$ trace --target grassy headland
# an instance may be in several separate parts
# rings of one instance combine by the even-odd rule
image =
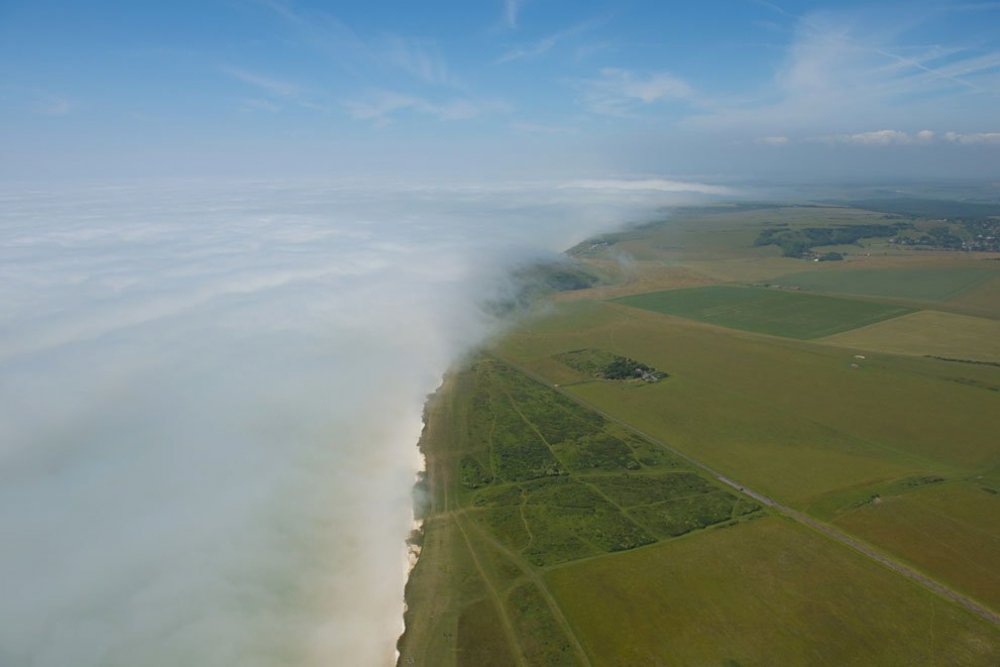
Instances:
[[[528,320],[492,349],[455,372],[430,405],[423,439],[429,496],[421,557],[407,587],[407,631],[400,641],[401,665],[996,664],[1000,661],[1000,523],[1000,366],[972,361],[991,359],[998,310],[976,293],[1000,283],[1000,264],[983,254],[927,251],[863,235],[882,215],[854,208],[748,206],[683,211],[670,223],[652,224],[580,245],[572,252],[616,284],[581,283],[544,318]],[[855,250],[838,262],[806,262],[753,242],[773,226],[807,229],[858,226]],[[958,330],[957,343],[942,343],[942,322]],[[908,331],[910,343],[893,345],[892,326]]]

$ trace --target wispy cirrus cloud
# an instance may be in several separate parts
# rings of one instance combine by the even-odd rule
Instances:
[[[362,35],[332,13],[314,10],[306,12],[276,0],[259,0],[260,4],[279,16],[299,44],[324,58],[353,77],[362,81],[383,78],[386,70],[401,72],[422,83],[443,86],[461,87],[461,83],[451,70],[438,44],[432,40],[408,37],[395,34]]]
[[[503,17],[505,25],[510,28],[517,28],[519,13],[524,0],[504,0]]]
[[[396,35],[390,35],[377,42],[374,51],[382,61],[404,72],[425,83],[434,85],[458,87],[462,85],[451,71],[437,44],[431,41],[406,38]]]
[[[974,45],[952,44],[927,44],[906,38],[913,27],[931,18],[916,18],[901,7],[874,15],[864,12],[818,12],[797,17],[770,3],[761,3],[794,20],[794,33],[783,64],[778,68],[770,85],[743,99],[714,106],[710,112],[688,120],[691,125],[705,128],[780,134],[789,129],[835,134],[838,126],[865,124],[896,125],[905,106],[907,119],[918,127],[945,123],[949,117],[959,116],[969,123],[983,123],[991,118],[1000,89],[1000,51],[984,52]],[[862,137],[856,141],[902,143],[902,136],[884,135],[876,137]]]
[[[413,95],[386,90],[376,90],[354,99],[346,101],[341,105],[353,119],[370,121],[378,125],[389,125],[398,114],[407,112],[434,117],[439,120],[451,121],[472,119],[482,114],[485,109],[483,105],[467,98],[456,98],[440,102]]]
[[[581,92],[581,101],[591,112],[607,115],[625,117],[633,115],[641,107],[669,101],[693,101],[696,96],[694,89],[684,80],[668,72],[655,72],[647,74],[638,74],[628,70],[613,68],[603,68],[597,78],[582,80],[577,85]]]
[[[269,77],[237,67],[224,66],[220,69],[228,75],[241,82],[249,85],[272,97],[292,98],[300,95],[302,91],[301,86],[291,82]]]
[[[36,101],[34,106],[37,112],[46,116],[65,116],[71,113],[77,106],[76,102],[66,97],[62,96],[45,94],[39,97]]]
[[[559,44],[587,33],[605,23],[606,19],[593,19],[578,23],[547,35],[533,42],[515,47],[502,54],[495,63],[499,64],[521,60],[529,60],[543,55],[547,53]]]

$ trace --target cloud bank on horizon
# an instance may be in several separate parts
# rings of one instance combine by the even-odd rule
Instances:
[[[390,665],[402,625],[405,553],[423,402],[458,356],[497,330],[497,320],[479,305],[505,296],[502,275],[513,263],[544,257],[622,219],[700,194],[701,185],[625,188],[609,183],[600,188],[479,186],[398,189],[292,185],[115,187],[0,191],[0,581],[0,664],[42,667]]]
[[[14,0],[0,10],[0,124],[9,177],[236,175],[500,176],[604,177],[608,174],[673,174],[863,176],[939,177],[943,175],[996,178],[1000,173],[997,109],[1000,93],[1000,8],[997,3],[756,1],[684,7],[650,0],[623,2],[512,0],[466,4],[389,1],[335,7],[312,0],[240,0],[235,2],[105,3],[83,5],[65,0]]]

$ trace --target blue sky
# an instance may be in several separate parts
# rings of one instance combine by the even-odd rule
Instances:
[[[524,0],[338,3],[297,0],[226,0],[190,2],[7,0],[0,5],[0,147],[7,156],[0,172],[7,178],[311,174],[536,177],[547,174],[688,174],[724,178],[813,174],[817,176],[1000,177],[1000,2],[823,3],[753,0],[703,3]]]

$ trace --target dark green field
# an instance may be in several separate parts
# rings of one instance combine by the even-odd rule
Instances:
[[[615,302],[638,308],[688,318],[721,326],[774,335],[802,339],[817,338],[871,324],[912,312],[904,307],[817,295],[795,293],[773,289],[725,286],[711,286],[679,290],[669,290],[619,298]]]
[[[626,550],[749,514],[758,507],[752,501],[740,499],[694,472],[683,461],[497,361],[483,360],[475,365],[476,389],[467,413],[467,429],[485,445],[461,458],[460,464],[470,517],[491,532],[499,541],[533,565],[545,566],[598,554]]]
[[[787,287],[796,287],[810,291],[862,295],[913,300],[944,301],[952,298],[987,281],[1000,274],[1000,270],[977,267],[929,267],[920,268],[862,269],[827,269],[787,274],[773,279],[772,283]]]

